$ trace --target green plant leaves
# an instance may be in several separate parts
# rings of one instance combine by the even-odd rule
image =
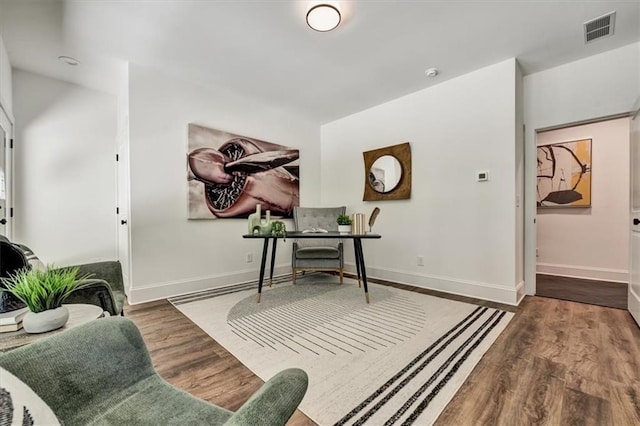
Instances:
[[[350,225],[352,224],[352,220],[349,215],[344,214],[340,214],[337,219],[338,226],[339,225]]]
[[[87,285],[82,281],[89,277],[89,275],[79,276],[79,268],[75,267],[69,268],[60,268],[56,269],[50,266],[46,270],[32,269],[22,269],[13,274],[8,278],[2,279],[2,282],[6,288],[1,290],[10,293],[25,303],[32,312],[36,313],[55,308],[60,307],[66,298],[74,291]]]

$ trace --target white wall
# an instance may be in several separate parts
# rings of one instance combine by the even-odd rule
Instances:
[[[322,126],[322,204],[326,206],[346,205],[349,213],[362,212],[368,215],[376,205],[382,209],[373,231],[382,234],[382,240],[365,242],[364,246],[368,275],[434,289],[513,304],[517,302],[516,243],[516,61],[511,59],[378,106]],[[408,141],[411,145],[413,166],[412,194],[410,200],[379,202],[362,202],[364,179],[362,152]],[[478,171],[489,171],[489,182],[476,182]],[[347,264],[353,270],[353,250],[347,250]],[[424,256],[424,266],[417,266],[417,256]]]
[[[640,92],[640,83],[638,77],[640,73],[640,50],[637,43],[524,77],[525,122],[526,126],[525,145],[525,281],[527,294],[535,294],[535,284],[536,262],[535,256],[536,240],[536,185],[535,181],[536,169],[536,130],[630,111],[634,101]]]
[[[15,241],[29,245],[44,262],[61,265],[99,260],[111,260],[116,258],[115,219],[115,152],[116,130],[116,97],[107,94],[20,70],[14,70],[15,115],[16,121],[15,166]]]
[[[0,35],[0,105],[5,111],[10,118],[12,118],[13,105],[12,82],[12,70],[8,55],[2,38]]]
[[[614,120],[539,133],[537,139],[538,146],[583,139],[592,139],[592,157],[591,208],[566,208],[538,209],[537,234],[537,243],[539,256],[537,260],[537,272],[543,273],[584,278],[628,282],[629,235],[628,228],[629,204],[629,139],[630,133],[629,118]]]
[[[246,219],[200,220],[187,220],[187,124],[193,122],[205,126],[293,147],[300,148],[301,194],[301,205],[318,205],[320,189],[320,159],[319,125],[292,111],[263,103],[254,98],[244,98],[221,89],[217,90],[209,89],[165,75],[160,72],[131,64],[129,71],[130,145],[130,215],[132,288],[129,302],[135,303],[193,291],[257,279],[262,245],[260,241],[245,240],[241,237],[247,230]],[[279,244],[277,261],[278,273],[290,272],[290,241]],[[248,252],[253,253],[255,261],[249,265],[245,260]]]

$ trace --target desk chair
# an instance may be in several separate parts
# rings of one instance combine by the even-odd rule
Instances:
[[[338,271],[341,284],[343,280],[343,269],[344,265],[342,241],[337,239],[317,239],[301,239],[293,242],[292,259],[292,281],[295,286],[297,272],[309,270],[318,271]],[[314,228],[321,228],[331,232],[338,232],[337,216],[346,212],[346,206],[330,208],[316,208],[294,207],[294,220],[295,230],[300,232]]]

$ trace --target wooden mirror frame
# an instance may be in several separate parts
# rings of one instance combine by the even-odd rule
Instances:
[[[411,194],[411,182],[412,178],[411,165],[411,151],[409,142],[401,144],[390,146],[369,151],[363,152],[365,172],[364,192],[363,201],[373,201],[390,200],[409,199]],[[374,162],[379,158],[386,155],[390,155],[398,160],[402,169],[402,174],[400,180],[394,189],[388,192],[384,193],[377,192],[371,185],[369,179],[369,173]]]

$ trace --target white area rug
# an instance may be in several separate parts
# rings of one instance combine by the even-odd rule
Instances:
[[[299,408],[319,425],[350,424],[386,425],[397,424],[427,425],[433,423],[486,351],[509,322],[513,314],[502,311],[434,297],[374,284],[368,286],[372,304],[366,305],[363,291],[354,280],[346,279],[342,286],[334,276],[315,274],[298,280],[298,285],[282,284],[264,290],[261,303],[256,303],[256,290],[252,289],[184,303],[178,298],[171,301],[176,307],[262,379],[267,380],[282,369],[293,367],[303,368],[309,376],[309,389]]]

